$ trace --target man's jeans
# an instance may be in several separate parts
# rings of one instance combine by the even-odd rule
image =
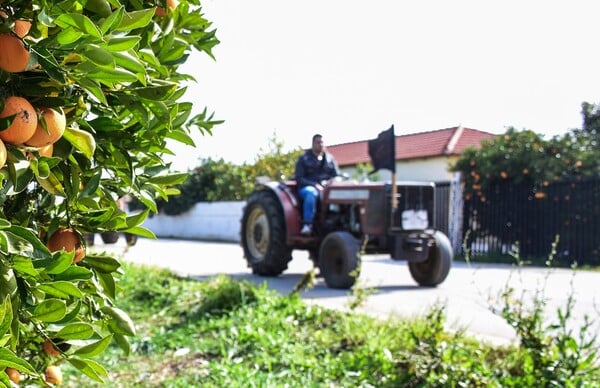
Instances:
[[[316,206],[319,193],[317,189],[313,186],[305,186],[299,190],[299,194],[303,201],[303,223],[312,223],[316,212]]]

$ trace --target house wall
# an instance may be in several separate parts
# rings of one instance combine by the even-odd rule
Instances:
[[[454,162],[457,157],[434,157],[436,158],[419,159],[402,161],[396,162],[396,174],[397,180],[426,181],[451,181],[455,173],[448,172],[449,163]],[[351,177],[361,180],[367,177],[356,177],[355,174],[356,169],[354,165],[350,167],[344,167],[340,168],[342,173],[346,173]],[[391,173],[385,169],[378,171],[379,180],[391,180]]]

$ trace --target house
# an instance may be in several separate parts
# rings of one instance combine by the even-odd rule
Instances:
[[[453,174],[448,171],[449,164],[457,159],[463,150],[469,146],[479,147],[482,141],[493,138],[497,135],[482,131],[460,126],[413,134],[395,136],[396,160],[396,176],[398,180],[450,181]],[[370,158],[368,152],[368,140],[327,146],[327,150],[335,157],[342,173],[346,173],[350,176],[356,178],[356,169],[358,164],[370,163]],[[380,180],[387,180],[391,179],[391,172],[381,169],[378,173]]]

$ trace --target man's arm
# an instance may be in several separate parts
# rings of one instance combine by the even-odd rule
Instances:
[[[316,183],[305,178],[306,174],[303,161],[304,156],[301,156],[296,163],[295,170],[295,178],[298,186],[304,186],[313,185]]]
[[[335,176],[340,176],[341,174],[339,168],[339,167],[336,160],[332,157],[332,161],[334,166]]]
[[[329,166],[333,171],[332,176],[328,177],[330,178],[333,178],[341,175],[339,168],[335,159],[331,154],[327,153],[328,164]]]

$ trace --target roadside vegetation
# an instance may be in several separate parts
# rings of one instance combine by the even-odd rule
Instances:
[[[581,330],[581,335],[567,330],[571,304],[558,314],[557,321],[551,324],[542,321],[543,299],[536,297],[530,305],[515,297],[509,288],[499,298],[498,313],[518,331],[519,343],[509,346],[494,346],[445,329],[444,306],[435,306],[424,316],[410,320],[381,320],[363,315],[330,310],[303,302],[297,291],[283,296],[260,286],[223,276],[201,281],[177,277],[166,270],[125,264],[117,284],[119,307],[129,313],[136,325],[137,335],[131,341],[130,355],[125,356],[120,348],[111,345],[99,360],[110,372],[106,383],[112,386],[165,386],[172,387],[195,386],[282,386],[295,387],[318,386],[404,386],[408,387],[431,386],[517,386],[521,387],[558,386],[594,386],[600,379],[598,348],[590,326]],[[94,382],[67,366],[64,381],[68,386],[94,386]]]

